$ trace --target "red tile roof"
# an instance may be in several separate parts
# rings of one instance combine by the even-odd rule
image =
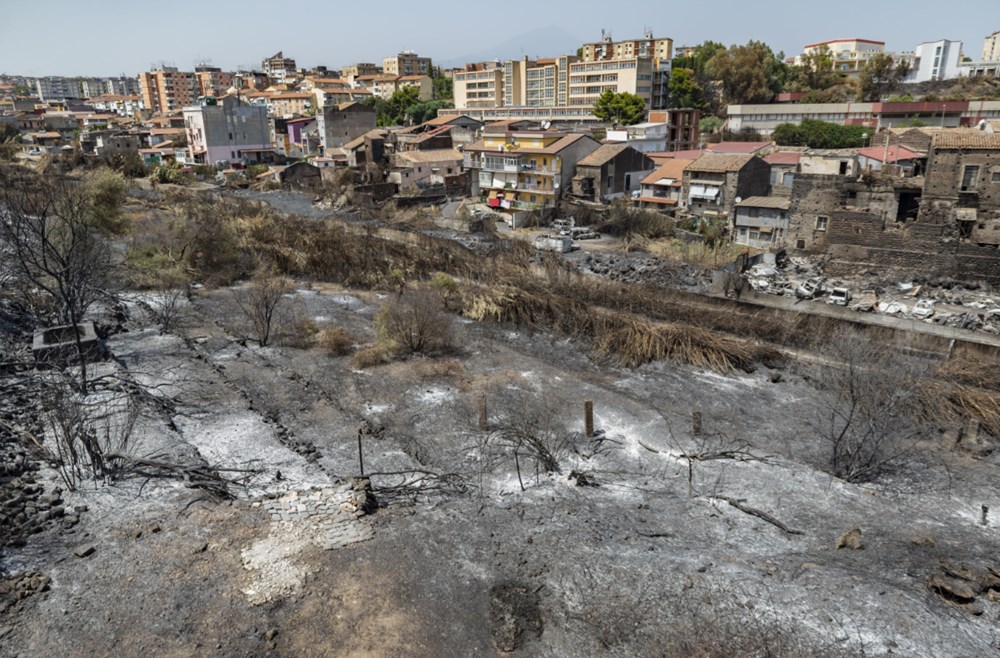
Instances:
[[[776,152],[764,158],[765,161],[773,165],[799,165],[802,156],[801,152]]]
[[[870,147],[859,150],[858,154],[873,160],[882,161],[883,159],[887,162],[893,163],[895,162],[922,158],[925,157],[904,147],[894,145],[886,149],[883,147]]]
[[[733,154],[750,154],[755,153],[771,145],[771,142],[721,142],[716,144],[707,144],[706,149],[714,153]]]

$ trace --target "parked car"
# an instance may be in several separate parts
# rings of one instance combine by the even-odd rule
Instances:
[[[935,304],[934,300],[922,299],[917,301],[912,311],[912,313],[915,317],[923,319],[929,318],[933,316],[935,312],[934,305]]]
[[[828,304],[847,306],[851,299],[851,293],[847,288],[841,287],[834,287],[831,291],[827,300]]]
[[[599,233],[597,233],[586,227],[577,227],[569,229],[569,235],[575,240],[599,239],[601,237]]]
[[[813,278],[805,281],[796,287],[795,292],[797,297],[801,299],[813,299],[823,293],[822,283],[822,279],[817,278]]]

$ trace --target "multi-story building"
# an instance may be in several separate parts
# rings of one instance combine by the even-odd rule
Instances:
[[[198,82],[199,92],[201,96],[224,96],[233,85],[234,79],[233,73],[225,72],[220,68],[202,64],[195,67],[195,74]]]
[[[662,78],[669,77],[669,65],[662,69],[650,58],[631,57],[617,60],[583,61],[569,64],[568,106],[592,106],[599,96],[608,90],[618,93],[627,92],[638,96],[644,100],[647,109],[660,109],[665,106],[666,97],[654,94],[654,90],[663,86]]]
[[[383,74],[388,75],[401,76],[420,75],[433,76],[433,69],[431,57],[420,57],[415,51],[404,51],[394,56],[383,58]]]
[[[599,143],[584,134],[528,130],[511,131],[485,128],[482,139],[465,147],[464,167],[470,171],[472,196],[484,196],[488,205],[499,210],[514,212],[554,207],[565,186],[570,186],[579,161],[600,147]]]
[[[133,77],[128,77],[124,75],[113,78],[107,78],[106,81],[104,93],[112,95],[129,96],[139,96],[141,93],[138,79]]]
[[[905,81],[916,83],[937,80],[944,80],[956,78],[960,75],[962,45],[961,41],[939,40],[932,42],[926,42],[917,46],[913,54],[911,72]]]
[[[281,84],[295,79],[296,75],[296,63],[294,59],[284,57],[281,50],[274,55],[268,58],[263,59],[261,64],[262,72],[278,83]]]
[[[200,104],[183,107],[184,125],[188,143],[188,160],[195,163],[214,164],[221,162],[255,162],[260,160],[262,153],[273,152],[270,125],[265,107],[246,103],[235,96],[228,96],[219,100],[209,97],[202,100]]]
[[[162,66],[156,69],[138,74],[144,108],[155,113],[167,113],[194,104],[200,94],[197,76],[192,72],[179,72],[176,67]]]
[[[453,97],[456,108],[494,108],[503,106],[503,96],[504,72],[500,67],[486,70],[478,70],[455,72],[453,78]]]
[[[375,111],[369,106],[356,102],[348,102],[337,106],[325,106],[321,112],[317,112],[317,127],[324,155],[333,149],[341,147],[376,128],[376,118]]]
[[[46,101],[52,100],[89,98],[102,95],[106,90],[106,79],[96,78],[74,78],[59,76],[48,76],[35,79],[35,90],[40,99]]]
[[[604,34],[602,30],[602,37],[599,42],[585,43],[581,50],[581,61],[588,62],[629,59],[634,57],[657,60],[657,63],[669,63],[673,58],[673,40],[669,38],[654,38],[652,32],[647,32],[642,39],[634,39],[619,41],[614,41],[610,34]]]
[[[866,63],[875,56],[885,52],[885,42],[853,38],[851,39],[838,39],[806,45],[803,50],[803,54],[796,57],[795,64],[802,64],[802,55],[813,54],[825,46],[829,51],[833,59],[834,70],[843,75],[850,77],[855,77],[859,76]]]
[[[364,76],[373,76],[381,74],[382,70],[375,63],[358,63],[354,65],[343,67],[341,71],[341,77],[352,83],[357,77]]]
[[[985,38],[984,43],[981,60],[983,62],[1000,62],[1000,29]]]

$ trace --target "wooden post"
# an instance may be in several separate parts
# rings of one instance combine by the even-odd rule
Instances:
[[[702,431],[702,415],[700,411],[694,411],[692,414],[692,435],[696,437],[701,435]]]
[[[362,432],[360,428],[357,435],[360,476],[364,478],[364,465],[363,461],[362,440]]]
[[[488,427],[487,416],[486,396],[483,393],[478,400],[478,423],[480,431],[486,431]]]
[[[981,508],[982,515],[981,518],[981,525],[985,526],[988,525],[988,519],[989,507],[986,505],[982,505]]]
[[[593,401],[589,400],[584,401],[585,425],[585,435],[588,437],[594,437],[593,405]]]

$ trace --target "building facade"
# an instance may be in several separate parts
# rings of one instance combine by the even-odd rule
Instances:
[[[281,50],[273,56],[263,59],[261,65],[262,72],[279,84],[289,82],[295,79],[297,67],[294,59],[284,57]]]
[[[1000,29],[985,38],[984,43],[981,60],[983,62],[1000,62]]]
[[[386,75],[401,76],[421,75],[432,76],[433,72],[432,60],[428,57],[420,57],[415,51],[404,51],[394,56],[383,58],[382,73]]]
[[[471,192],[474,197],[481,195],[489,206],[501,211],[526,211],[554,207],[565,186],[570,184],[579,161],[599,148],[600,144],[587,136],[580,134],[528,130],[518,131],[492,130],[486,128],[480,140],[464,148],[464,168],[470,171]]]
[[[875,56],[885,52],[885,42],[865,39],[851,38],[853,39],[837,39],[806,45],[803,50],[803,55],[815,53],[824,47],[828,48],[833,61],[834,70],[843,75],[850,77],[858,77],[867,62]],[[802,64],[802,54],[796,58],[796,64]]]
[[[591,62],[637,58],[657,60],[658,63],[669,63],[673,58],[673,40],[669,38],[654,38],[652,32],[647,32],[642,39],[634,39],[619,41],[614,41],[610,35],[602,33],[602,39],[597,42],[583,44],[581,51],[581,61],[586,62]]]
[[[932,42],[926,42],[917,46],[914,52],[911,72],[905,81],[915,83],[938,80],[945,80],[959,77],[961,73],[961,63],[962,41],[939,40]]]
[[[233,95],[219,100],[205,97],[200,104],[183,108],[184,126],[188,144],[188,162],[214,164],[222,162],[237,162],[251,159],[249,154],[272,150],[270,124],[265,107],[245,103]],[[260,158],[253,157],[254,162]]]
[[[224,96],[234,83],[234,77],[232,73],[223,71],[219,68],[205,65],[197,65],[195,71],[200,95],[205,96]]]
[[[376,128],[376,120],[375,111],[371,108],[358,102],[350,102],[335,106],[327,106],[317,113],[317,126],[320,137],[320,141],[324,154],[333,149],[341,147]]]
[[[182,72],[173,67],[164,66],[157,69],[139,74],[139,81],[144,108],[155,113],[165,113],[175,111],[194,104],[200,94],[198,80],[194,72]]]

